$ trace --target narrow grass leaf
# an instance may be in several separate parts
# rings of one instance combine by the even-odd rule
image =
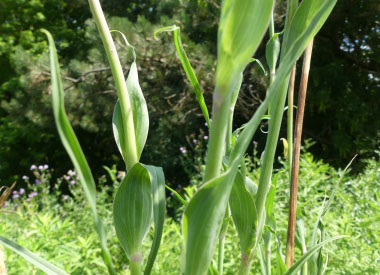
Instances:
[[[141,251],[142,243],[151,226],[153,215],[153,207],[152,186],[149,172],[142,164],[138,163],[132,167],[123,180],[116,194],[113,207],[114,221],[117,236],[128,257],[134,259],[142,256]]]
[[[154,232],[154,236],[152,246],[144,272],[145,275],[150,274],[155,260],[159,249],[162,237],[164,224],[166,203],[165,194],[165,179],[162,167],[160,167],[145,165],[143,166],[149,171],[152,188],[153,202],[153,210]]]
[[[318,250],[327,244],[327,243],[346,237],[344,236],[337,236],[330,238],[320,243],[309,249],[307,253],[306,253],[289,268],[284,274],[285,275],[296,275],[297,273],[307,261],[311,257],[317,252],[320,251]]]
[[[247,189],[242,175],[239,171],[235,177],[235,181],[233,185],[229,201],[231,212],[232,217],[239,237],[240,242],[241,250],[245,255],[249,255],[250,251],[253,247],[256,240],[255,236],[257,227],[257,216],[256,209],[253,197]]]
[[[176,48],[178,54],[183,68],[187,77],[194,89],[195,94],[198,102],[205,119],[208,126],[210,126],[209,114],[201,89],[200,85],[192,67],[187,55],[183,47],[180,36],[180,28],[175,25],[171,26],[165,27],[159,29],[155,31],[154,35],[155,39],[159,33],[164,32],[169,32],[174,31],[174,40]]]
[[[45,260],[23,247],[2,236],[0,236],[0,243],[6,247],[12,250],[18,254],[30,263],[34,265],[44,272],[49,275],[68,275],[68,273]]]
[[[48,38],[49,43],[50,61],[52,85],[52,99],[54,116],[57,128],[61,141],[73,164],[78,173],[80,182],[85,194],[86,199],[90,206],[93,217],[95,229],[99,235],[102,252],[102,256],[110,274],[116,274],[116,273],[113,267],[112,259],[106,244],[107,241],[105,227],[100,217],[97,213],[96,206],[96,189],[94,179],[86,159],[81,148],[78,140],[71,126],[64,107],[64,98],[62,81],[60,73],[59,64],[55,46],[53,38],[49,32],[45,30],[41,30]]]

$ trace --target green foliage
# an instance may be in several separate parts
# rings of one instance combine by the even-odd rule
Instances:
[[[90,210],[84,202],[84,195],[72,170],[55,182],[50,179],[51,170],[33,170],[33,174],[29,175],[30,190],[14,199],[4,210],[9,211],[14,208],[15,212],[0,214],[0,234],[35,252],[40,256],[60,267],[70,274],[103,274],[107,271],[101,259],[97,236],[89,226],[92,218],[85,213]],[[350,237],[329,244],[325,247],[322,254],[324,259],[328,256],[327,274],[357,273],[376,274],[380,255],[376,246],[380,241],[378,232],[380,218],[378,210],[380,206],[380,188],[378,181],[380,174],[380,163],[378,159],[365,160],[366,168],[363,173],[356,175],[349,174],[337,188],[336,197],[329,211],[324,218],[325,229],[328,235],[346,235]],[[330,194],[339,179],[339,172],[327,164],[317,160],[309,153],[302,153],[300,163],[299,214],[305,222],[307,240],[311,236],[313,227],[321,206],[321,200]],[[180,261],[176,260],[181,254],[181,234],[179,224],[169,218],[165,220],[163,239],[152,274],[177,274],[180,269]],[[109,181],[105,186],[105,177],[99,178],[98,209],[108,227],[112,225],[112,198],[119,185],[122,175],[114,170],[116,182]],[[279,236],[283,241],[286,237],[288,182],[287,173],[279,173],[277,186],[275,210]],[[238,270],[239,243],[236,231],[230,226],[226,236],[225,249],[225,274],[236,274]],[[35,273],[42,274],[15,253],[5,248],[7,269],[10,275]],[[109,247],[114,257],[115,268],[126,271],[126,257],[116,239],[115,232],[111,230],[108,233]],[[248,161],[248,175],[257,183],[259,171],[252,169],[255,164]],[[147,242],[144,246],[144,258],[147,259],[148,248],[153,237],[153,230],[147,236]],[[261,274],[259,262],[254,261],[252,274]],[[70,196],[62,195],[61,189],[68,188],[72,191]],[[38,192],[37,196],[27,199],[32,192]],[[300,257],[301,251],[296,250],[296,260]],[[37,185],[33,182],[38,178],[42,183]],[[277,261],[274,253],[271,260]]]

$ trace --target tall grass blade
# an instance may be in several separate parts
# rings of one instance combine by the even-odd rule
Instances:
[[[344,236],[337,236],[328,239],[320,243],[309,249],[307,253],[306,253],[288,269],[284,274],[285,275],[296,275],[297,273],[307,261],[309,259],[314,255],[314,253],[318,252],[320,248],[321,248],[331,241],[337,240],[346,237]]]
[[[150,274],[155,260],[158,252],[162,237],[164,224],[166,203],[165,194],[165,179],[163,171],[161,167],[150,166],[145,164],[144,166],[148,171],[150,175],[151,185],[152,183],[153,207],[154,236],[152,246],[144,272],[144,275]]]
[[[27,249],[17,244],[2,236],[0,236],[0,243],[6,247],[12,250],[18,254],[30,263],[34,265],[44,272],[49,275],[69,275],[65,271],[57,267],[38,256],[33,253]]]
[[[171,26],[165,27],[159,29],[155,31],[154,35],[155,39],[159,33],[163,32],[167,32],[174,31],[174,40],[177,52],[184,70],[187,77],[194,89],[196,97],[208,126],[210,126],[209,114],[201,89],[200,85],[192,67],[191,64],[183,47],[180,36],[180,28],[175,25]]]
[[[82,150],[68,119],[64,106],[64,98],[62,82],[56,50],[53,38],[49,32],[45,30],[42,30],[48,38],[49,43],[50,61],[52,84],[52,99],[54,115],[57,128],[60,138],[74,166],[78,173],[80,182],[92,212],[95,229],[99,236],[103,259],[107,267],[110,274],[116,274],[113,265],[111,256],[107,247],[107,243],[105,227],[100,217],[97,213],[96,206],[96,189],[94,180],[92,174]]]

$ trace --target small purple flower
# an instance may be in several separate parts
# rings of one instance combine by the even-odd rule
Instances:
[[[24,188],[20,188],[19,193],[20,195],[21,193],[21,195],[25,193],[25,189]]]
[[[18,194],[18,191],[15,190],[11,193],[14,194]]]
[[[43,165],[39,165],[38,168],[41,172],[42,171],[44,170],[44,166]]]
[[[71,181],[70,182],[71,185],[75,185],[76,183],[77,182],[73,180]]]
[[[30,198],[36,197],[38,194],[38,193],[34,191],[34,192],[31,193],[27,196]]]
[[[253,142],[254,146],[257,146],[258,144],[258,142],[254,140]]]
[[[7,201],[6,200],[3,206],[5,208],[7,208],[9,206],[9,202]]]
[[[16,199],[19,198],[19,194],[13,194],[12,197],[12,199]]]
[[[197,145],[198,141],[197,139],[193,139],[192,141],[195,145],[196,143]]]
[[[204,140],[208,140],[208,136],[207,135],[203,137]]]
[[[62,199],[65,201],[68,200],[68,195],[62,195]]]
[[[69,181],[70,180],[70,176],[66,175],[64,176],[65,180]]]
[[[46,164],[43,166],[44,170],[46,170],[50,167]]]
[[[21,178],[25,181],[29,180],[29,177],[25,175]]]
[[[31,165],[30,170],[32,171],[37,169],[37,166],[35,165]]]
[[[35,182],[37,185],[41,184],[41,180],[37,179],[36,178]]]

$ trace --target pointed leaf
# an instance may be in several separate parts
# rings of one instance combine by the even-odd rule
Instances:
[[[6,247],[12,250],[18,254],[30,263],[34,265],[44,272],[49,275],[68,275],[68,273],[61,269],[48,262],[30,251],[27,249],[21,246],[2,236],[0,236],[0,243]]]
[[[138,75],[136,62],[133,62],[131,66],[129,74],[127,80],[127,85],[131,106],[133,117],[135,132],[136,144],[136,148],[138,159],[140,159],[143,149],[145,145],[148,133],[149,125],[149,118],[148,114],[147,105],[140,86],[138,79]],[[118,99],[114,107],[113,119],[113,130],[116,143],[122,156],[124,160],[128,157],[126,153],[126,145],[127,141],[124,132],[124,125],[121,110],[120,103]]]
[[[146,275],[150,274],[155,260],[158,252],[162,237],[165,215],[166,202],[165,195],[165,179],[163,171],[161,167],[150,166],[148,165],[143,165],[148,171],[150,175],[151,185],[152,183],[153,207],[154,235],[153,241],[147,264],[145,268],[144,273]]]
[[[133,116],[134,126],[135,127],[136,143],[138,159],[140,159],[143,149],[145,145],[148,134],[149,126],[149,118],[147,106],[146,101],[143,95],[141,88],[139,84],[137,66],[136,62],[133,62],[131,66],[129,74],[126,82],[129,94]]]
[[[153,207],[152,186],[149,172],[144,166],[138,163],[132,167],[123,180],[116,194],[113,207],[114,221],[117,236],[122,246],[129,258],[142,257],[141,252],[142,243],[151,226],[153,215]]]

